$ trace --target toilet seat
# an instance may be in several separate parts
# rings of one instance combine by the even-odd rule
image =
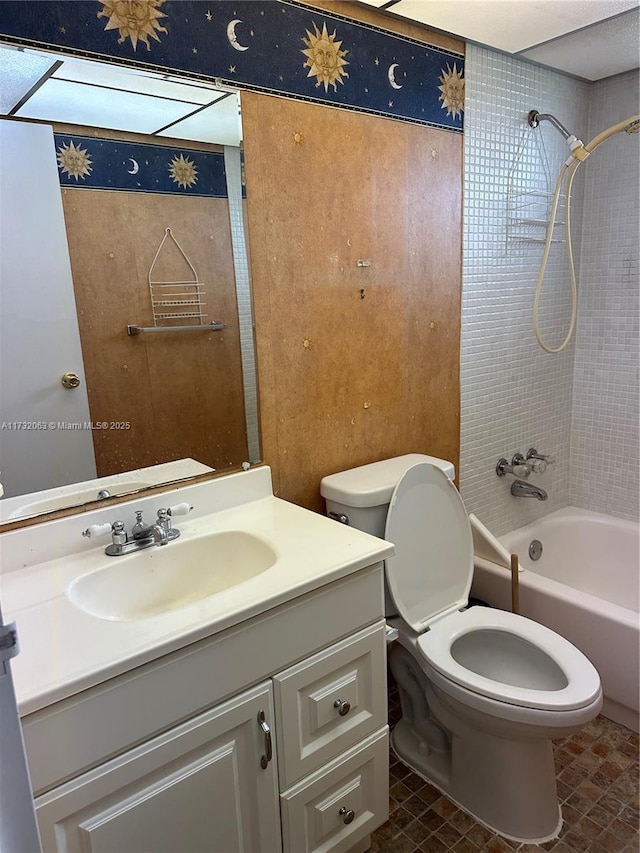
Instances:
[[[601,696],[600,677],[590,661],[566,639],[542,625],[519,615],[486,607],[474,607],[465,610],[473,576],[473,543],[470,523],[462,498],[453,484],[440,469],[427,463],[419,463],[409,468],[396,486],[387,515],[385,538],[396,546],[396,555],[386,560],[387,582],[400,616],[418,635],[414,641],[422,657],[449,684],[494,701],[535,711],[567,711],[586,708]]]
[[[583,708],[597,700],[601,693],[600,678],[594,666],[580,651],[563,637],[542,625],[517,614],[486,607],[477,606],[464,611],[450,614],[433,624],[429,630],[417,637],[417,648],[429,665],[447,680],[472,692],[501,702],[536,710],[565,711]],[[565,675],[566,686],[547,684],[540,689],[493,678],[465,666],[456,657],[455,643],[466,636],[477,647],[482,639],[479,633],[484,631],[503,633],[530,646],[537,659],[550,658],[551,666],[547,668],[547,673],[555,667]],[[488,669],[499,665],[499,661],[487,659]],[[554,681],[547,675],[543,681]],[[496,644],[489,651],[495,654]]]

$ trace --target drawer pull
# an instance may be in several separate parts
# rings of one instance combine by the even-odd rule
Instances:
[[[355,813],[352,809],[348,809],[344,806],[339,809],[339,815],[342,817],[344,824],[348,825],[353,821],[355,817]]]
[[[258,713],[258,722],[264,734],[265,746],[265,753],[261,758],[261,765],[262,769],[266,769],[272,758],[272,741],[270,728],[266,722],[265,712],[261,709]]]
[[[347,715],[351,708],[350,702],[345,700],[336,699],[334,703],[334,707],[338,710],[339,715],[343,717]]]

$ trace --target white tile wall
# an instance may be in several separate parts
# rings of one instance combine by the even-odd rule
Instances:
[[[544,144],[552,183],[568,152],[562,136],[548,123],[531,132],[526,119],[531,109],[552,113],[577,135],[587,132],[588,108],[588,85],[488,49],[469,45],[466,59],[465,182],[461,376],[462,412],[460,483],[465,504],[498,535],[568,503],[572,382],[574,344],[558,355],[545,354],[536,344],[532,327],[532,310],[536,276],[542,253],[542,243],[507,242],[507,195],[511,174],[516,170],[517,183],[524,189],[552,190],[542,171],[540,150]],[[556,457],[546,474],[529,478],[550,495],[546,502],[510,496],[511,475],[500,479],[494,474],[498,458],[526,452],[531,445]],[[543,328],[552,341],[558,341],[569,317],[566,289],[561,285],[567,267],[560,244],[552,248],[542,302]]]
[[[588,509],[637,520],[639,516],[640,449],[639,368],[639,238],[640,134],[629,135],[622,133],[603,143],[585,162],[585,193],[579,305],[579,320],[576,343],[571,450],[570,502]],[[589,139],[623,119],[640,113],[638,71],[594,83],[590,95]]]
[[[224,146],[224,157],[227,180],[229,206],[240,335],[245,413],[249,462],[259,462],[261,458],[259,436],[256,365],[255,361],[253,312],[250,289],[250,279],[245,227],[243,213],[242,184],[242,166],[240,148],[232,146]]]
[[[599,130],[611,124],[604,111],[619,112],[622,92],[613,79],[594,86],[484,48],[468,45],[466,63],[465,182],[462,347],[461,359],[462,413],[460,480],[462,494],[468,507],[498,535],[571,503],[627,517],[638,490],[637,460],[638,382],[637,260],[637,177],[630,175],[634,144],[622,155],[611,154],[611,174],[592,175],[594,162],[580,168],[572,196],[573,241],[579,279],[584,275],[579,333],[559,355],[545,354],[536,343],[532,327],[532,306],[543,244],[507,240],[507,205],[509,188],[514,184],[525,189],[551,189],[542,164],[544,148],[553,184],[568,151],[562,135],[547,122],[530,132],[526,119],[529,109],[552,113],[574,134],[588,142],[595,122]],[[564,245],[553,244],[541,297],[541,325],[545,339],[555,346],[563,340],[570,316]],[[556,462],[542,475],[529,478],[548,492],[547,502],[512,497],[509,490],[512,477],[498,478],[494,468],[499,457],[527,451],[530,445],[552,454]],[[636,192],[635,218],[629,215],[633,200],[619,198],[621,193],[607,191],[610,201],[600,202],[608,186],[626,181],[626,195]],[[591,476],[577,475],[587,453],[585,445],[592,448]],[[630,486],[621,488],[621,462],[626,453]],[[581,242],[583,197],[587,192],[585,239]],[[524,234],[544,236],[544,227],[526,226]],[[611,346],[599,345],[610,327]]]

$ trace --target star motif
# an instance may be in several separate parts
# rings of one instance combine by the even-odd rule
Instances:
[[[59,29],[60,33],[62,34],[66,34],[66,28],[63,26],[62,25]]]
[[[192,52],[195,56],[198,52],[198,49],[195,47],[192,48]]]
[[[230,66],[229,67],[229,73],[234,74],[236,73],[236,66],[232,65]]]
[[[393,101],[389,101],[388,104],[388,105],[391,109],[393,106]]]
[[[213,17],[211,12],[209,11],[207,11],[205,15],[205,17],[207,21],[211,21]]]
[[[379,66],[380,63],[379,58],[376,57],[374,61],[374,64],[377,66]]]

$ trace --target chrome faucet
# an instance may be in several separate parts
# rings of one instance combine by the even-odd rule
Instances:
[[[541,501],[546,501],[548,497],[547,492],[534,484],[520,480],[514,480],[511,485],[511,494],[516,497],[520,497],[535,498]]]
[[[158,510],[156,522],[150,526],[143,523],[143,511],[136,511],[136,521],[132,528],[130,537],[126,532],[124,522],[120,521],[109,523],[92,525],[82,532],[84,537],[98,536],[110,532],[112,536],[112,543],[105,548],[105,554],[109,556],[121,556],[153,546],[162,546],[180,537],[180,531],[172,526],[172,516],[186,514],[194,508],[186,502],[175,506]]]

